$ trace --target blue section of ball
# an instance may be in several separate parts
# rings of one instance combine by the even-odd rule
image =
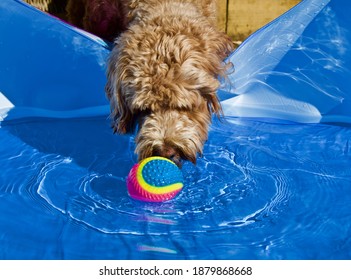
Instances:
[[[142,175],[145,181],[150,185],[157,187],[162,187],[173,184],[182,182],[183,178],[182,179],[182,174],[180,170],[176,165],[172,163],[167,160],[157,159],[153,159],[144,166],[142,171]]]

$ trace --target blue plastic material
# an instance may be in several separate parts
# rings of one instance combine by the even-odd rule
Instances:
[[[106,60],[109,53],[108,45],[98,37],[83,32],[20,1],[14,0],[0,0],[0,119],[1,121],[1,109],[4,117],[6,108],[13,107],[17,110],[12,110],[8,117],[16,118],[30,116],[63,117],[82,116],[104,114],[109,110],[104,92]]]
[[[351,122],[350,69],[351,64],[349,3],[345,0],[305,0],[277,19],[257,32],[244,42],[240,48],[228,58],[235,66],[235,70],[223,84],[219,94],[226,115],[236,117],[260,117],[308,123],[313,122]],[[2,119],[11,106],[17,109],[8,113],[8,118],[31,116],[67,117],[108,114],[108,105],[104,94],[106,61],[109,51],[108,45],[98,38],[76,29],[17,0],[1,0],[0,5],[0,107]]]
[[[225,118],[231,121],[213,122],[203,153],[195,165],[186,161],[181,169],[184,186],[177,196],[161,203],[151,203],[130,198],[126,175],[136,163],[134,135],[114,135],[109,126],[109,106],[104,93],[106,60],[110,47],[100,39],[73,28],[63,22],[15,0],[0,0],[0,259],[146,259],[249,260],[254,259],[351,260],[351,168],[351,125],[302,124],[289,121],[314,122],[327,121],[350,122],[350,88],[350,5],[344,0],[323,1],[307,0],[253,35],[229,58],[237,68],[219,92],[225,112],[230,116],[274,118],[274,122],[248,118]]]
[[[227,83],[221,92],[225,114],[229,116],[252,117],[266,117],[307,123],[312,122],[334,122],[351,123],[351,95],[350,91],[351,81],[351,60],[350,43],[351,37],[350,4],[345,0],[305,0],[283,15],[248,38],[235,53],[231,55],[229,59],[235,66],[235,72],[229,76],[230,83]]]

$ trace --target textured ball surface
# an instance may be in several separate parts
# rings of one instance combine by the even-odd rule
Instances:
[[[143,160],[139,163],[135,164],[129,173],[127,180],[127,188],[130,196],[135,199],[151,202],[160,202],[169,200],[176,196],[183,187],[183,178],[180,170],[175,163],[168,159],[161,157],[151,157]]]

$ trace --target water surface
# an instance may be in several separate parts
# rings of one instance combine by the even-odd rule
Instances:
[[[129,170],[136,161],[134,153],[134,137],[113,135],[105,117],[63,120],[39,118],[0,123],[0,200],[0,259],[351,259],[351,131],[350,127],[320,124],[275,123],[262,120],[233,118],[214,122],[203,155],[195,166],[190,163],[185,163],[182,170],[186,185],[177,197],[164,203],[147,203],[134,200],[128,196],[125,181]]]

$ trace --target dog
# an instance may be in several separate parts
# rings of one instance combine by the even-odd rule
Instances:
[[[123,32],[127,27],[127,12],[126,1],[120,0],[68,0],[66,7],[66,12],[67,22],[75,26],[100,37],[105,40],[111,42]]]
[[[107,73],[106,94],[111,106],[111,116],[113,131],[121,134],[132,133],[136,129],[136,144],[135,151],[139,160],[152,156],[160,156],[168,158],[181,167],[183,161],[187,160],[195,164],[198,156],[202,155],[204,145],[208,137],[208,131],[213,115],[222,116],[222,109],[216,93],[219,86],[219,77],[225,77],[226,73],[231,66],[222,62],[234,48],[233,42],[227,35],[216,28],[216,1],[209,0],[129,0],[127,6],[128,14],[127,18],[128,28],[116,39],[108,62]]]

